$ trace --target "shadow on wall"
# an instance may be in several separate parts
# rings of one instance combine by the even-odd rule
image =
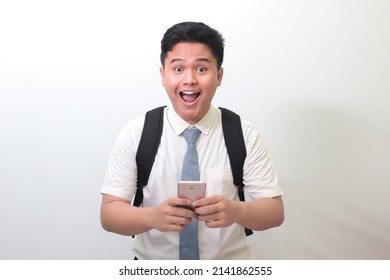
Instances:
[[[257,246],[257,258],[298,259],[390,259],[390,210],[389,206],[390,188],[390,130],[385,130],[381,123],[375,122],[337,106],[320,106],[300,104],[291,104],[277,112],[283,112],[283,117],[277,116],[274,128],[277,129],[272,145],[277,148],[272,155],[275,160],[282,185],[285,191],[285,201],[286,221],[280,228],[260,233],[260,242]]]

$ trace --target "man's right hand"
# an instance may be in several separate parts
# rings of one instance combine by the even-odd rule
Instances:
[[[162,232],[179,232],[183,230],[187,224],[191,224],[192,218],[196,217],[195,212],[185,207],[191,206],[191,201],[187,199],[174,197],[175,198],[170,198],[164,201],[159,205],[153,208],[153,217],[151,217],[152,223],[152,227]]]

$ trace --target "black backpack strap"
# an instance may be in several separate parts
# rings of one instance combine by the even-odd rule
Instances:
[[[145,115],[144,125],[136,155],[137,173],[137,191],[134,200],[133,205],[138,207],[141,205],[143,198],[143,187],[147,185],[156,154],[159,146],[163,128],[163,122],[164,110],[165,106],[162,106],[149,111]]]
[[[246,148],[242,130],[241,121],[240,116],[233,112],[225,108],[220,108],[222,115],[222,124],[225,143],[230,162],[231,167],[233,176],[233,180],[238,189],[238,195],[241,201],[245,201],[244,191],[243,174],[243,167],[246,156]],[[254,233],[252,230],[245,228],[246,235],[248,236]]]

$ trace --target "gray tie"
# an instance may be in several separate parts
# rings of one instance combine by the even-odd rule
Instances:
[[[182,172],[182,181],[199,181],[200,177],[198,160],[198,156],[195,144],[201,133],[199,129],[195,128],[193,129],[188,129],[183,132],[183,134],[188,144],[187,150],[184,158]],[[198,238],[198,223],[196,219],[192,219],[191,224],[187,225],[184,230],[180,234],[180,252],[179,257],[183,260],[199,259]]]

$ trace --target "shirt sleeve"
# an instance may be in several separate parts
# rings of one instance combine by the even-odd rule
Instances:
[[[142,131],[143,123],[143,118],[139,118],[128,123],[120,132],[113,146],[109,157],[108,164],[101,191],[102,194],[107,194],[119,197],[126,200],[131,201],[136,192],[137,172],[135,157]]]
[[[259,132],[252,124],[247,121],[243,120],[242,125],[247,152],[247,156],[244,165],[244,181],[246,193],[254,200],[269,197],[274,197],[283,195],[283,191],[279,184],[277,174],[262,138]]]

